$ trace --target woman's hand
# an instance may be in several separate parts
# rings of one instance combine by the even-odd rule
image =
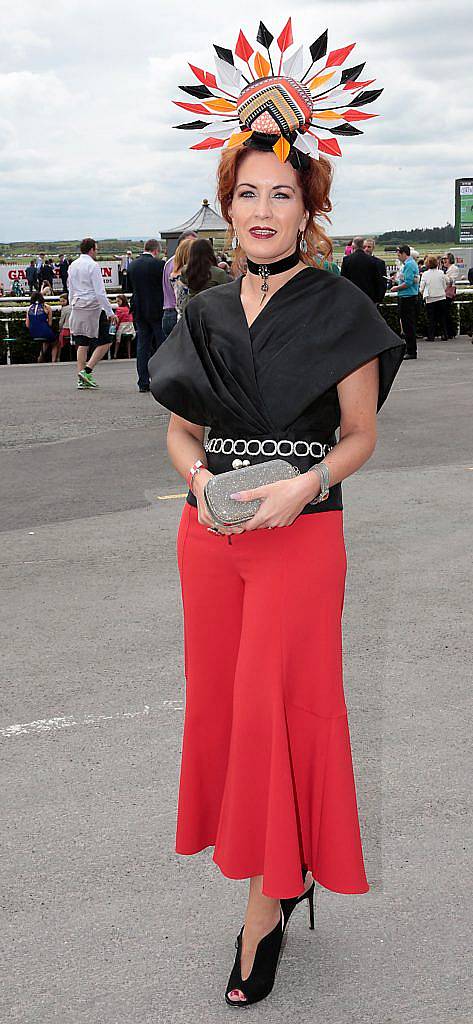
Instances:
[[[197,500],[198,516],[198,522],[207,527],[215,530],[222,534],[227,534],[240,533],[244,532],[243,527],[225,527],[221,525],[216,525],[208,512],[203,492],[206,484],[213,475],[207,468],[200,470],[194,477],[192,490]]]
[[[265,528],[281,527],[291,525],[308,502],[312,500],[320,491],[320,476],[311,470],[293,479],[281,481],[251,489],[238,492],[230,496],[243,501],[258,498],[262,499],[260,507],[255,515],[245,523],[243,529],[248,531]]]

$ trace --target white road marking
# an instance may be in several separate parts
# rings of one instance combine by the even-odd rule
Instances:
[[[143,709],[135,712],[118,712],[108,715],[101,714],[95,715],[91,714],[76,718],[72,715],[54,717],[46,719],[41,719],[26,723],[19,723],[0,729],[0,737],[4,739],[20,736],[52,732],[79,726],[88,726],[119,719],[134,718],[149,715],[151,710],[150,706],[145,705]],[[176,700],[164,700],[160,707],[176,710],[183,710],[184,705]]]

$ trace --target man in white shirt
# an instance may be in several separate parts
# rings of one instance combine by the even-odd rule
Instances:
[[[77,346],[78,389],[98,387],[92,372],[95,366],[103,357],[109,349],[112,339],[108,339],[108,321],[116,322],[113,309],[108,299],[97,259],[97,242],[89,237],[82,240],[80,247],[81,255],[70,265],[68,277],[69,302],[71,307],[70,326],[72,342]],[[95,347],[87,360],[88,351],[91,345]],[[99,323],[102,318],[102,331],[99,330]]]

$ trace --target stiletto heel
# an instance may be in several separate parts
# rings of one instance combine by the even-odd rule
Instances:
[[[311,888],[309,889],[307,894],[309,911],[309,927],[313,930],[315,926],[314,923],[314,900],[315,882]]]
[[[288,923],[290,917],[296,905],[307,899],[309,911],[309,927],[312,931],[315,926],[314,899],[315,889],[315,880],[306,892],[297,897],[282,899],[280,901],[284,919],[284,931]],[[303,867],[302,872],[302,877],[304,882],[308,868]]]
[[[258,944],[256,951],[252,968],[249,977],[243,980],[241,976],[241,958],[243,925],[235,943],[237,951],[235,960],[225,992],[225,999],[228,1005],[239,1007],[250,1005],[265,998],[273,988],[281,950],[281,946],[284,929],[283,924],[283,914],[273,930],[262,938]],[[234,989],[238,989],[245,995],[245,1000],[237,999],[230,999],[229,994]]]

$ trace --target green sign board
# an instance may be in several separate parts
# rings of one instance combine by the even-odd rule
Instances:
[[[473,245],[473,178],[464,178],[455,180],[455,224],[456,240],[458,244]]]

